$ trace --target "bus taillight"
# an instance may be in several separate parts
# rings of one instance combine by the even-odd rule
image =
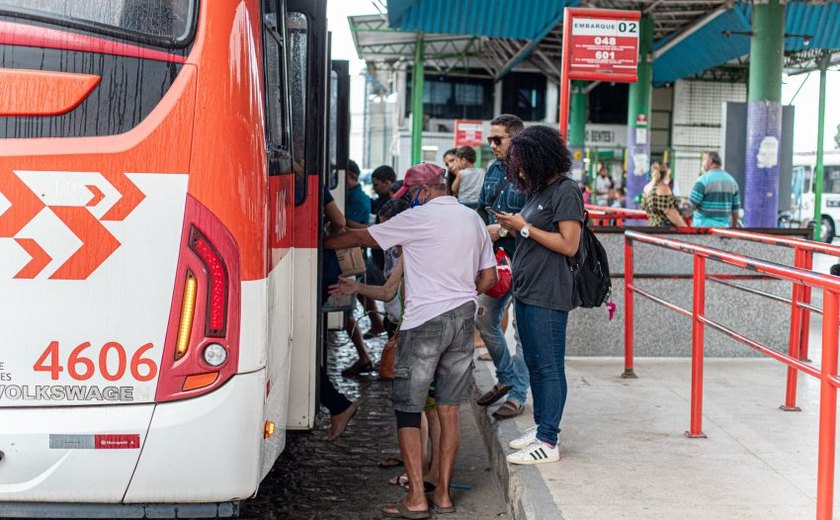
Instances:
[[[223,337],[225,333],[225,319],[227,311],[227,275],[224,263],[216,251],[199,231],[193,228],[191,242],[191,247],[199,256],[207,269],[208,283],[206,322],[206,335],[212,337]]]
[[[222,385],[236,373],[238,366],[241,298],[239,252],[233,237],[212,213],[188,195],[179,257],[167,334],[155,401],[162,402],[194,397],[211,391]]]

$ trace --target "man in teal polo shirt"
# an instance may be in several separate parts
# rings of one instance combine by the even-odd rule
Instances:
[[[703,166],[705,173],[697,181],[690,195],[690,202],[696,209],[692,219],[692,226],[697,227],[737,227],[738,218],[741,205],[738,185],[735,179],[728,173],[722,169],[722,162],[720,156],[717,152],[708,152]]]

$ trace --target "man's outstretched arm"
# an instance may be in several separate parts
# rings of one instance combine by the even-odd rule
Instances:
[[[352,247],[378,247],[377,243],[366,229],[358,230],[346,231],[342,233],[325,237],[324,242],[325,249],[344,249]]]

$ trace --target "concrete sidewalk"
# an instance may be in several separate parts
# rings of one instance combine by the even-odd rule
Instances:
[[[620,358],[579,358],[567,358],[568,396],[559,439],[561,461],[532,467],[507,465],[503,455],[511,452],[507,443],[533,424],[531,402],[522,417],[497,423],[484,408],[473,406],[490,450],[491,461],[516,519],[612,520],[617,519],[776,519],[780,520],[813,519],[815,515],[819,383],[801,374],[798,382],[800,412],[784,412],[778,409],[784,398],[786,370],[782,364],[768,359],[706,359],[703,426],[707,439],[689,439],[683,435],[689,426],[690,360],[670,358],[637,358],[637,380],[620,379],[624,361]],[[476,361],[476,385],[485,390],[494,383],[493,363]]]

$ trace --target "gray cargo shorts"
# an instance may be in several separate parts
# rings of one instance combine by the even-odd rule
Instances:
[[[424,410],[430,385],[434,380],[437,405],[451,405],[463,403],[468,397],[474,350],[473,334],[475,329],[474,319],[476,308],[475,302],[468,302],[431,319],[419,326],[400,332],[396,356],[392,395],[394,410],[417,413]]]

